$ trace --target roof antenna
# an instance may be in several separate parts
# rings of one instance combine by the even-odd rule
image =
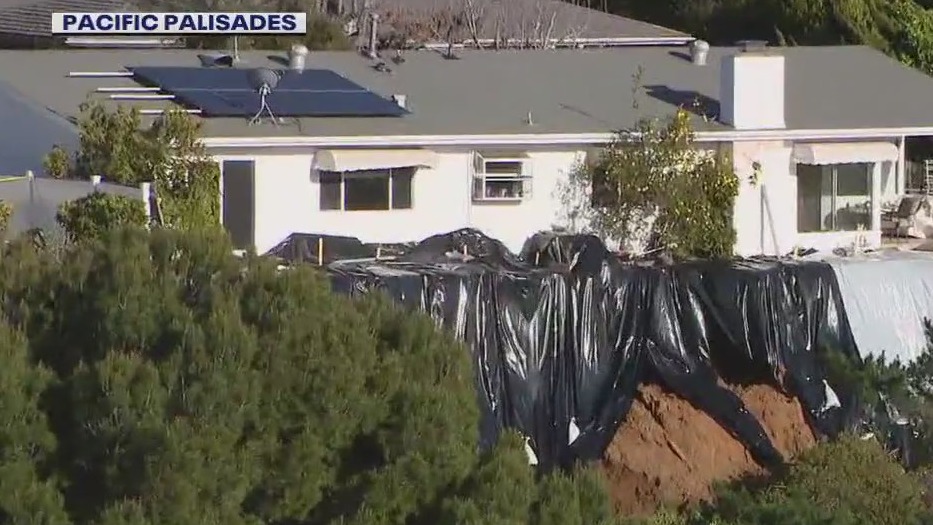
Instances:
[[[280,79],[280,73],[270,69],[264,68],[250,70],[248,76],[248,80],[251,86],[260,96],[260,106],[259,110],[253,118],[249,120],[249,126],[258,123],[262,120],[263,111],[267,113],[275,125],[278,125],[277,119],[267,102],[267,96],[272,93]]]

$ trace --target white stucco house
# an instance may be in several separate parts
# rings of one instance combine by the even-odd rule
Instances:
[[[689,48],[656,46],[615,49],[493,51],[462,51],[456,61],[432,51],[409,52],[399,64],[387,59],[385,68],[354,52],[315,52],[306,57],[306,69],[329,70],[406,108],[406,115],[391,117],[290,117],[249,126],[247,117],[201,115],[206,145],[222,167],[223,221],[237,243],[263,252],[296,231],[354,236],[368,242],[410,241],[464,227],[475,227],[517,249],[535,231],[552,228],[561,218],[559,188],[585,155],[643,117],[669,115],[679,106],[698,108],[695,123],[699,142],[730,151],[742,184],[735,211],[738,254],[783,254],[798,246],[823,248],[851,244],[858,235],[871,245],[880,243],[881,205],[904,193],[904,136],[933,135],[933,80],[865,46],[803,47],[766,49],[712,48],[703,64],[691,59]],[[182,50],[75,50],[67,51],[0,51],[0,90],[46,121],[56,118],[59,131],[88,96],[112,103],[132,104],[152,115],[181,100],[168,90],[139,84],[127,68],[151,66],[202,67],[195,52]],[[276,58],[260,52],[242,54],[240,68],[281,67]],[[26,134],[26,118],[19,115],[18,135]],[[3,165],[5,144],[0,143],[0,173],[10,169]],[[757,183],[752,179],[755,164],[761,167]],[[183,104],[196,115],[199,108]]]

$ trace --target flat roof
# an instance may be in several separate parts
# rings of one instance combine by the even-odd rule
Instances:
[[[288,119],[290,124],[248,126],[246,118],[203,118],[206,137],[455,135],[604,133],[630,127],[643,117],[669,115],[679,106],[699,101],[705,115],[717,116],[721,58],[735,49],[712,48],[706,67],[690,63],[683,47],[637,47],[611,49],[482,51],[462,50],[457,60],[446,59],[438,52],[426,50],[406,53],[403,65],[387,61],[393,72],[377,72],[372,61],[354,52],[311,52],[306,67],[330,69],[384,96],[404,94],[412,114],[402,117]],[[800,130],[903,128],[933,126],[933,107],[927,102],[933,90],[933,79],[865,46],[780,48],[786,59],[786,128]],[[195,50],[45,50],[41,51],[0,51],[0,87],[32,100],[38,108],[66,119],[75,117],[88,96],[109,102],[106,94],[93,93],[99,87],[137,86],[130,78],[69,78],[69,71],[117,71],[130,66],[200,66]],[[243,52],[241,67],[282,67],[265,52]],[[696,116],[698,130],[732,130],[728,126]],[[133,101],[138,108],[159,109],[172,102]],[[633,105],[633,91],[638,91],[637,103]],[[641,89],[634,89],[637,75]]]

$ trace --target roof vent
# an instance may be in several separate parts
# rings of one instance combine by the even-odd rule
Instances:
[[[392,96],[392,98],[400,108],[407,109],[407,96],[403,94],[396,94]]]
[[[233,56],[225,53],[210,53],[206,54],[199,54],[197,55],[203,67],[232,67],[235,61]]]
[[[305,69],[306,59],[309,53],[309,51],[307,47],[301,44],[293,44],[288,51],[288,60],[289,68],[293,71],[301,72]]]
[[[768,46],[768,42],[764,40],[743,40],[736,43],[742,52],[751,52],[765,50]]]
[[[690,45],[690,54],[692,63],[696,65],[703,66],[707,64],[707,58],[710,47],[708,43],[702,40],[695,40]]]

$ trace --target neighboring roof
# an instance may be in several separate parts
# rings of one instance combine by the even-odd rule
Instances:
[[[72,150],[77,146],[78,140],[74,126],[65,119],[51,112],[0,79],[0,148],[0,177],[22,175],[31,170],[38,175],[43,173],[42,158],[56,145]]]
[[[124,0],[0,0],[0,34],[11,34],[38,37],[52,37],[51,26],[52,12],[111,12],[126,11],[128,8]]]
[[[375,10],[387,14],[390,21],[393,13],[425,16],[448,9],[465,12],[468,18],[475,21],[477,37],[481,40],[492,41],[506,39],[525,41],[543,40],[546,35],[549,41],[577,40],[628,41],[635,43],[655,41],[691,39],[689,35],[675,30],[593,9],[562,0],[375,0]],[[465,41],[471,40],[472,36],[468,30],[460,38]]]
[[[382,95],[405,94],[412,114],[402,117],[289,119],[290,124],[248,126],[245,118],[205,118],[204,135],[211,137],[310,136],[329,137],[424,135],[566,134],[603,133],[630,127],[645,116],[669,115],[678,107],[699,99],[708,115],[717,115],[721,58],[735,50],[715,47],[709,53],[709,66],[697,66],[686,60],[683,48],[635,47],[621,49],[493,51],[462,51],[458,60],[450,60],[433,51],[409,52],[403,65],[388,64],[395,70],[390,74],[374,70],[373,62],[353,52],[318,52],[308,55],[306,67],[331,69]],[[775,50],[786,55],[786,123],[789,130],[850,130],[888,128],[930,128],[933,124],[933,106],[927,102],[933,90],[933,79],[865,46],[798,47]],[[98,98],[108,95],[92,93],[98,87],[136,86],[127,78],[68,78],[71,71],[116,71],[128,65],[200,65],[195,52],[183,50],[69,50],[65,51],[0,51],[0,78],[61,116],[74,116],[89,93]],[[279,66],[260,52],[243,53],[244,67]],[[697,129],[729,131],[730,127],[696,117]],[[640,72],[641,90],[636,108],[633,102],[633,79]],[[137,101],[137,107],[154,109],[166,106],[160,101]],[[533,126],[526,122],[530,113]]]

